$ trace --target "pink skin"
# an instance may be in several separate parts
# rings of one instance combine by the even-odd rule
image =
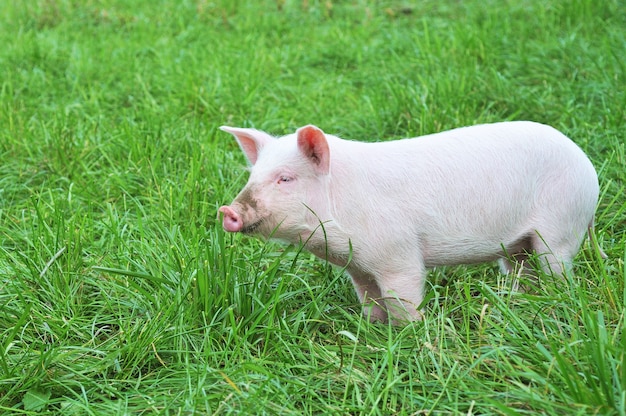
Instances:
[[[218,209],[224,215],[223,220],[223,227],[225,231],[230,232],[238,232],[242,230],[243,226],[243,221],[240,215],[234,210],[229,206],[223,206]]]
[[[597,173],[586,155],[568,138],[551,127],[531,122],[506,122],[457,129],[412,139],[366,143],[349,141],[325,134],[315,126],[306,126],[287,136],[276,138],[258,130],[227,127],[220,128],[233,135],[252,167],[248,182],[231,204],[220,207],[224,230],[301,244],[318,257],[345,269],[351,277],[365,315],[372,320],[399,322],[421,320],[427,268],[498,260],[504,273],[526,273],[528,254],[534,252],[539,256],[541,269],[546,273],[560,274],[568,270],[588,228],[592,226],[599,193]]]

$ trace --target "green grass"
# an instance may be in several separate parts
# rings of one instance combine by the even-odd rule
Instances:
[[[626,9],[620,0],[534,1],[276,1],[144,1],[0,0],[0,413],[7,414],[383,414],[626,414],[626,316],[625,312],[626,208]],[[364,322],[353,288],[342,273],[299,249],[225,234],[217,220],[217,208],[232,199],[245,182],[244,160],[232,139],[216,129],[218,125],[253,126],[281,135],[309,122],[349,139],[368,140],[413,136],[470,124],[527,118],[553,125],[568,134],[587,152],[599,171],[602,193],[596,221],[596,236],[609,257],[606,261],[586,242],[572,274],[565,279],[544,276],[543,284],[530,294],[508,294],[508,283],[493,265],[436,269],[431,271],[426,320],[402,328]]]

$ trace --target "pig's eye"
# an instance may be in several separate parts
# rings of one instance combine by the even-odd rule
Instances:
[[[285,183],[290,182],[294,179],[293,178],[288,176],[282,175],[278,177],[278,183]]]

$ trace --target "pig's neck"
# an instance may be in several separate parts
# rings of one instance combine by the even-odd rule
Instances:
[[[305,245],[306,249],[322,260],[325,260],[339,267],[345,267],[351,259],[352,255],[349,241],[342,245],[339,244],[335,241],[330,241],[327,239],[324,241],[310,241]]]
[[[300,241],[305,244],[305,248],[320,258],[341,267],[346,266],[353,254],[353,249],[351,243],[351,235],[355,232],[349,228],[350,221],[345,221],[343,209],[345,202],[341,200],[342,196],[339,188],[344,185],[335,183],[331,174],[320,185],[315,199],[309,201],[315,208],[311,207],[306,219],[306,230],[300,233]]]
[[[313,216],[313,215],[307,217],[307,225],[299,234],[299,241],[295,243],[303,244],[306,249],[314,254],[321,259],[326,260],[336,265],[343,266],[345,265],[350,255],[350,247],[349,236],[345,233],[334,219],[322,214]]]
[[[381,180],[376,173],[371,171],[373,167],[371,162],[379,159],[376,146],[334,138],[328,141],[331,147],[331,171],[322,187],[323,200],[318,200],[319,207],[323,207],[314,221],[308,221],[309,227],[314,232],[306,246],[313,254],[343,268],[349,262],[354,262],[359,253],[373,236],[372,234],[379,226],[381,211],[378,206],[380,198],[377,180]]]

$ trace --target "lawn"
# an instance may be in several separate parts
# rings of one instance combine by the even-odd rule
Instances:
[[[626,8],[621,0],[508,1],[240,0],[41,0],[0,2],[0,414],[333,414],[354,415],[483,414],[626,415],[626,271]],[[541,284],[527,294],[514,293],[494,264],[441,268],[430,272],[425,321],[399,327],[366,322],[347,276],[299,248],[224,233],[217,218],[217,207],[231,201],[246,181],[245,161],[233,138],[217,129],[221,125],[259,128],[282,136],[309,122],[349,140],[385,140],[415,136],[461,126],[504,120],[533,120],[552,125],[571,137],[588,155],[598,170],[602,190],[596,217],[596,239],[609,258],[603,260],[594,245],[586,241],[568,277],[541,276]]]

